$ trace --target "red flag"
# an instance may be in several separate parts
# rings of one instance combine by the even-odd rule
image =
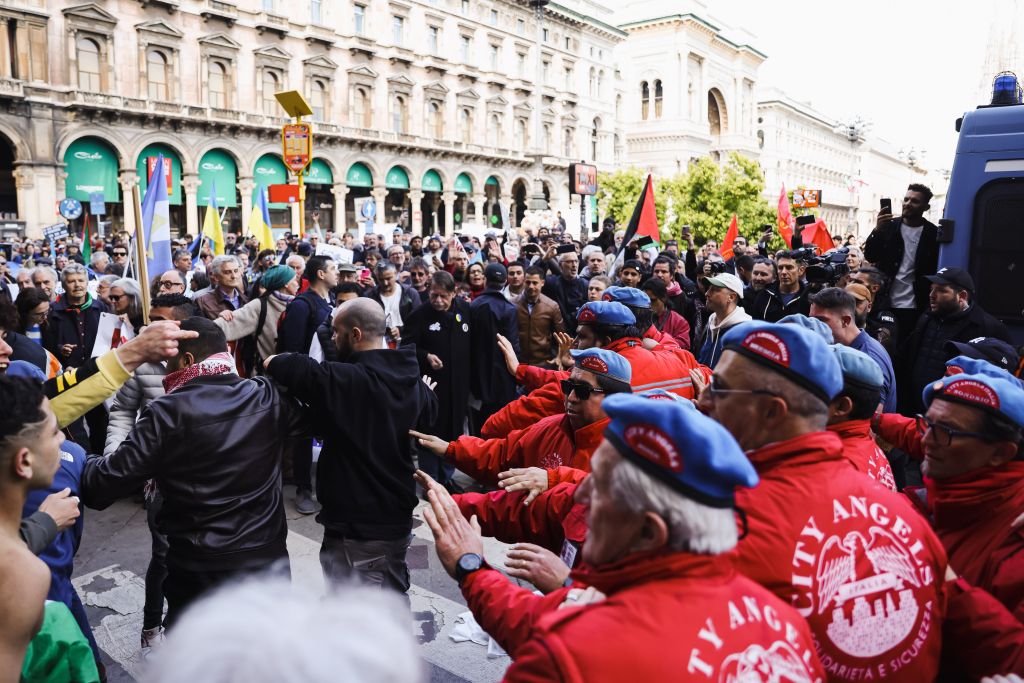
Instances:
[[[622,242],[622,250],[636,237],[646,236],[651,238],[656,243],[660,243],[660,232],[657,221],[652,176],[648,175],[643,189],[632,214]]]
[[[793,228],[795,220],[791,213],[787,193],[783,184],[779,198],[777,220],[778,229],[788,248],[792,248],[792,244]]]
[[[808,226],[802,231],[801,235],[804,245],[814,244],[818,249],[820,254],[823,254],[835,247],[827,225],[824,220],[819,218],[817,222]]]
[[[736,214],[733,214],[730,225],[721,243],[720,252],[721,256],[726,260],[733,258],[734,254],[733,244],[738,235],[738,222]]]

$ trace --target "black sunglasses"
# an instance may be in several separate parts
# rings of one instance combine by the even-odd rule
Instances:
[[[571,393],[575,392],[578,399],[582,401],[587,401],[590,397],[592,393],[605,393],[602,389],[596,388],[584,382],[575,382],[569,379],[560,381],[564,396],[568,397]]]
[[[115,302],[120,300],[124,295],[108,295],[108,298],[111,302]]]

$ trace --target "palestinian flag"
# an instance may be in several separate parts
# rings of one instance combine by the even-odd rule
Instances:
[[[635,238],[648,236],[660,247],[660,232],[657,221],[652,176],[648,174],[645,184],[628,224],[620,249],[620,254],[624,251],[627,245]]]

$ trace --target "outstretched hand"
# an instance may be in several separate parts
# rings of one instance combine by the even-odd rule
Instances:
[[[507,338],[500,334],[497,334],[497,345],[504,357],[506,367],[511,375],[515,377],[519,364],[518,359],[516,355],[512,344]]]
[[[439,437],[419,432],[411,429],[408,433],[417,440],[418,445],[424,448],[434,454],[440,457],[446,453],[450,442],[444,440]]]
[[[529,493],[522,503],[527,506],[540,494],[548,489],[548,474],[546,469],[535,467],[515,468],[498,473],[498,485],[507,492],[524,491]]]
[[[438,557],[447,573],[454,578],[458,559],[469,552],[483,556],[483,542],[480,526],[475,515],[467,522],[454,500],[446,489],[424,472],[417,470],[414,477],[427,493],[430,507],[423,510],[424,519],[433,534]]]

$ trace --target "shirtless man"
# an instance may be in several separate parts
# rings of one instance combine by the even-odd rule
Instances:
[[[0,683],[19,681],[26,649],[42,623],[44,603],[50,586],[51,576],[48,567],[28,549],[18,532],[23,507],[29,491],[50,486],[60,463],[60,447],[64,437],[39,383],[28,379],[0,375],[0,557],[5,558],[0,564],[0,612],[5,616],[0,622]]]

